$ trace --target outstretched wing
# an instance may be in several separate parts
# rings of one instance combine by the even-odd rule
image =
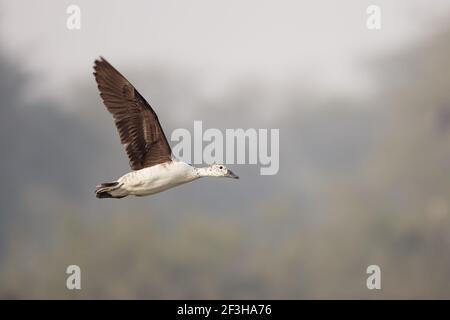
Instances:
[[[127,79],[123,76],[108,62],[103,58],[95,61],[94,74],[100,94],[107,109],[113,116],[121,141],[124,146],[130,161],[130,165],[133,170],[138,170],[147,167],[166,162],[171,160],[171,149],[159,122],[158,117],[150,105],[139,93]]]

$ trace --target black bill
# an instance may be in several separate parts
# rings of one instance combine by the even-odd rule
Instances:
[[[230,170],[228,170],[227,173],[226,177],[232,178],[234,179],[238,179],[240,178],[236,175]]]

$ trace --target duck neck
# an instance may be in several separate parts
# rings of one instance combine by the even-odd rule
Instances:
[[[207,177],[211,175],[210,172],[209,167],[203,167],[201,168],[195,168],[196,173],[199,178],[202,177]]]

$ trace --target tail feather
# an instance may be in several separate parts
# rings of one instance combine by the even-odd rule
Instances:
[[[97,198],[122,198],[126,196],[127,195],[116,195],[112,194],[112,191],[114,191],[120,188],[119,182],[113,182],[109,183],[103,183],[97,186],[95,192]]]

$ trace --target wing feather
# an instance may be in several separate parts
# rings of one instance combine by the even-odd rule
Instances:
[[[147,167],[166,162],[171,160],[171,149],[159,122],[158,117],[150,105],[139,93],[129,81],[123,76],[103,58],[95,61],[94,70],[94,74],[101,97],[107,109],[113,116],[120,138],[121,142],[124,146],[130,162],[130,166],[133,170],[137,170]]]

